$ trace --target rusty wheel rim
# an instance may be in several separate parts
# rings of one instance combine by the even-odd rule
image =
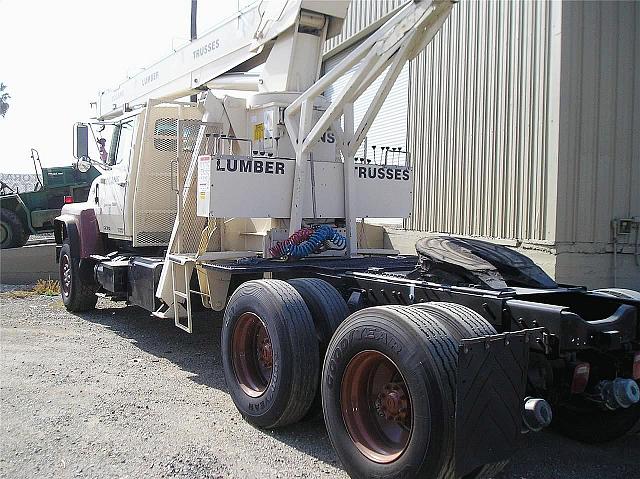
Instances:
[[[246,394],[252,397],[258,397],[263,394],[270,384],[273,366],[273,349],[270,337],[263,321],[254,313],[246,312],[239,317],[234,328],[232,336],[232,363],[235,375],[239,385]]]
[[[67,255],[63,255],[60,259],[61,281],[61,290],[65,296],[69,296],[70,292],[71,284],[71,266],[69,258]]]
[[[399,458],[407,448],[411,436],[412,426],[412,417],[411,398],[402,374],[393,361],[378,351],[367,350],[356,354],[347,365],[342,379],[340,399],[343,419],[351,439],[362,454],[376,463],[390,463]]]

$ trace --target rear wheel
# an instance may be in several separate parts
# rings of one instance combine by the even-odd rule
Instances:
[[[441,302],[429,302],[425,303],[420,303],[412,306],[432,313],[437,319],[452,335],[457,341],[468,338],[497,334],[496,329],[484,318],[476,312],[465,306],[453,303]],[[486,464],[477,468],[476,470],[465,476],[465,479],[475,479],[495,477],[508,463],[508,461],[501,461],[501,462]]]
[[[292,279],[288,281],[296,290],[300,294],[311,313],[316,333],[319,350],[319,362],[321,365],[329,343],[335,331],[345,318],[350,314],[345,300],[333,286],[324,280],[316,278],[301,278],[299,279]],[[319,418],[322,413],[322,401],[319,386],[314,400],[305,418]],[[320,374],[317,378],[319,385]]]
[[[561,433],[571,438],[582,442],[595,444],[612,441],[629,433],[640,432],[640,403],[625,409],[618,409],[614,411],[606,411],[593,404],[588,403],[580,398],[576,398],[572,403],[566,405],[558,406],[554,409],[554,417],[551,425]]]
[[[81,312],[90,310],[95,308],[97,300],[95,283],[91,277],[91,268],[86,264],[81,264],[79,258],[73,257],[69,243],[65,242],[60,250],[59,263],[60,289],[63,302],[67,310],[73,312]]]
[[[28,241],[29,235],[26,231],[20,219],[16,213],[3,207],[0,211],[0,248],[10,248],[21,247]]]
[[[318,344],[311,314],[299,293],[288,283],[278,280],[256,280],[244,283],[233,293],[226,308],[222,330],[222,355],[225,377],[229,392],[238,410],[248,422],[260,427],[271,428],[284,426],[298,421],[307,413],[316,393],[319,370]]]
[[[497,334],[496,329],[484,318],[480,314],[465,306],[453,303],[441,302],[427,302],[413,305],[413,307],[429,311],[449,330],[456,340],[464,339],[482,336]]]
[[[402,306],[383,306],[363,309],[349,316],[340,326],[331,340],[325,358],[321,385],[325,420],[330,439],[343,465],[351,477],[363,478],[368,477],[453,477],[454,421],[450,420],[455,414],[455,374],[457,355],[456,340],[428,311]]]

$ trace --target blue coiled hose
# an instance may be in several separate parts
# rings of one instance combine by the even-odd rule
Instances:
[[[311,255],[324,241],[329,241],[340,249],[344,248],[346,245],[346,237],[341,234],[334,228],[328,225],[322,225],[316,229],[309,239],[298,245],[292,244],[284,246],[283,253],[287,256],[294,258],[301,258]]]

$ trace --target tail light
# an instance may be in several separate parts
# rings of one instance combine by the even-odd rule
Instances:
[[[640,351],[636,351],[634,357],[632,372],[632,375],[633,379],[637,381],[640,380]]]
[[[73,196],[64,196],[64,204],[72,204],[74,201]]]
[[[589,380],[590,368],[590,364],[586,362],[582,362],[577,364],[574,369],[571,385],[571,394],[578,394],[584,392]]]

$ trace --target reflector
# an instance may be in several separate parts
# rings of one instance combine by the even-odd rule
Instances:
[[[571,386],[571,393],[576,394],[584,392],[587,385],[589,379],[590,369],[590,364],[586,362],[582,362],[584,363],[579,363],[575,366]]]

